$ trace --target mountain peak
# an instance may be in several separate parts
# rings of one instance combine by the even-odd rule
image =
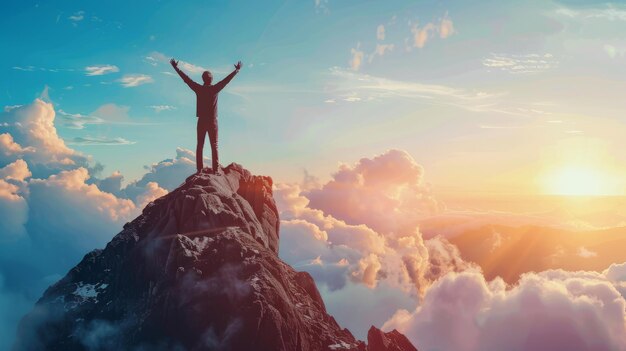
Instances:
[[[253,175],[240,165],[231,164],[220,174],[196,174],[189,177],[179,188],[147,205],[142,214],[124,227],[103,250],[93,250],[60,281],[48,288],[33,310],[20,323],[15,350],[100,350],[119,349],[144,350],[367,350],[366,345],[340,326],[326,311],[323,301],[311,276],[305,272],[298,272],[278,258],[279,218],[273,197],[271,178]]]

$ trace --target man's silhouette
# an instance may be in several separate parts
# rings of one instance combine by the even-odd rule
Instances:
[[[211,85],[212,81],[212,74],[208,71],[203,72],[202,77],[204,84],[201,85],[192,80],[182,71],[178,67],[178,61],[171,59],[170,63],[186,84],[196,93],[197,99],[197,103],[196,116],[198,117],[197,128],[197,137],[196,160],[198,174],[203,168],[203,148],[206,135],[208,132],[212,151],[212,164],[213,172],[217,174],[219,172],[218,151],[218,137],[217,108],[218,94],[234,77],[239,71],[241,67],[241,61],[234,65],[236,69],[222,80],[215,85]]]

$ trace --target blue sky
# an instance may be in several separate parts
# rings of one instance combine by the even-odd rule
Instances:
[[[58,132],[67,142],[91,140],[91,145],[73,145],[105,166],[104,175],[120,169],[128,181],[142,175],[144,166],[171,156],[177,146],[194,149],[194,94],[172,72],[164,58],[176,57],[197,67],[190,75],[198,80],[203,67],[211,69],[218,78],[227,74],[239,58],[246,66],[220,98],[220,141],[223,162],[237,161],[255,170],[286,180],[299,179],[304,168],[324,177],[341,161],[347,162],[397,146],[417,156],[440,186],[460,187],[449,175],[470,166],[466,160],[486,159],[476,166],[487,171],[470,173],[467,178],[476,188],[503,191],[521,181],[498,175],[514,172],[520,162],[529,165],[523,175],[548,173],[539,158],[559,158],[544,151],[566,142],[581,150],[591,143],[604,154],[623,146],[612,132],[623,126],[617,92],[622,86],[624,50],[622,5],[616,4],[572,2],[486,2],[476,7],[472,2],[414,1],[360,2],[356,1],[228,2],[140,2],[125,3],[20,2],[8,4],[0,38],[12,51],[0,59],[4,78],[0,87],[4,105],[27,104],[47,87],[57,112],[101,117],[103,124],[85,124],[83,129],[72,129],[57,119]],[[145,84],[124,88],[122,78],[144,76]],[[520,146],[531,134],[542,151]],[[108,67],[101,75],[88,75],[87,67]],[[502,153],[502,143],[512,143],[512,148]],[[149,106],[170,106],[159,113]],[[418,40],[420,31],[426,32],[426,41]],[[440,31],[445,21],[449,27],[445,35]],[[528,189],[541,193],[537,185]]]

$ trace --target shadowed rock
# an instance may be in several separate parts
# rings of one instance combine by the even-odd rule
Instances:
[[[418,351],[405,336],[396,330],[395,329],[386,333],[373,326],[368,330],[368,340],[367,351]]]

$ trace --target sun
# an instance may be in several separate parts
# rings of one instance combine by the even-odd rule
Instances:
[[[591,167],[572,166],[562,168],[552,173],[547,177],[546,186],[547,193],[554,195],[577,196],[596,196],[619,195],[614,186],[614,183],[609,175]]]

